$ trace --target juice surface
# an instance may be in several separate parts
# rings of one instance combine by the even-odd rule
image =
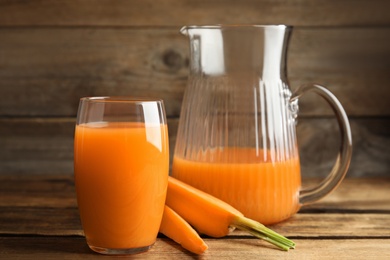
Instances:
[[[145,127],[144,123],[95,123],[78,125],[75,131],[75,149],[74,153],[75,167],[75,179],[78,203],[82,223],[88,244],[97,247],[117,249],[124,248],[135,248],[147,246],[153,244],[157,235],[162,217],[165,202],[169,167],[169,155],[167,129],[167,125],[158,125]]]
[[[173,162],[172,175],[176,178],[215,196],[228,203],[243,213],[245,216],[258,221],[264,224],[272,224],[285,220],[298,211],[299,207],[299,192],[301,185],[299,158],[294,158],[282,161],[271,162],[270,160],[260,159],[255,150],[251,148],[225,148],[222,150],[213,151],[207,150],[200,160],[192,161],[175,156]]]

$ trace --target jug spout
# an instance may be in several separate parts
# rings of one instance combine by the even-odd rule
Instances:
[[[180,33],[183,35],[188,36],[188,26],[184,26],[180,29]]]
[[[184,35],[188,36],[190,40],[190,53],[191,51],[190,68],[191,72],[197,73],[200,72],[206,75],[215,76],[223,75],[225,73],[224,46],[224,41],[222,31],[218,26],[185,26],[179,31]]]

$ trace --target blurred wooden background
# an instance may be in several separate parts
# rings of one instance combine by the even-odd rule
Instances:
[[[349,176],[390,176],[390,1],[386,0],[212,0],[207,1],[185,0],[154,1],[150,0],[79,0],[45,0],[23,1],[0,0],[0,174],[9,173],[69,173],[73,173],[73,132],[79,98],[84,96],[109,95],[156,96],[164,99],[169,123],[171,149],[173,153],[176,131],[182,98],[187,80],[189,52],[187,39],[178,33],[181,26],[191,24],[289,24],[295,27],[289,50],[288,72],[292,90],[302,84],[315,82],[327,86],[339,99],[344,106],[349,116],[353,134],[354,150]],[[322,100],[309,94],[301,100],[299,123],[297,128],[304,176],[317,176],[326,174],[334,162],[339,143],[337,124],[332,112]]]

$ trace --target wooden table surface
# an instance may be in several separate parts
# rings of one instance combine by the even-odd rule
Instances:
[[[390,178],[378,178],[374,179],[364,178],[347,178],[336,191],[318,203],[304,208],[289,220],[270,227],[276,231],[294,240],[297,244],[296,249],[286,252],[276,249],[270,245],[240,231],[235,231],[230,235],[222,239],[204,238],[210,248],[199,258],[206,259],[346,259],[390,259]],[[102,256],[89,250],[84,239],[79,219],[75,194],[73,175],[0,175],[0,259],[87,259],[96,258],[109,259],[112,257]],[[160,236],[153,247],[149,252],[129,257],[139,259],[193,259],[198,257],[189,253],[166,237]],[[313,180],[304,180],[304,182],[313,182]]]

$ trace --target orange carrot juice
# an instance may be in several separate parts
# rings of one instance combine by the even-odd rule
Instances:
[[[77,125],[75,132],[75,149],[74,153],[75,167],[75,179],[78,203],[82,223],[88,244],[96,248],[110,248],[114,249],[131,248],[138,248],[152,245],[157,235],[162,217],[165,202],[169,164],[169,154],[167,142],[167,125],[146,126],[142,123],[113,123],[92,123]]]
[[[213,151],[208,150],[202,155],[202,159],[194,161],[187,160],[174,156],[172,173],[174,177],[210,194],[215,196],[228,203],[240,211],[247,217],[251,218],[265,224],[271,224],[279,222],[288,218],[299,210],[299,205],[298,197],[301,184],[299,158],[294,158],[282,161],[270,162],[272,161],[261,159],[256,154],[255,149],[247,148],[224,148],[226,149]]]

